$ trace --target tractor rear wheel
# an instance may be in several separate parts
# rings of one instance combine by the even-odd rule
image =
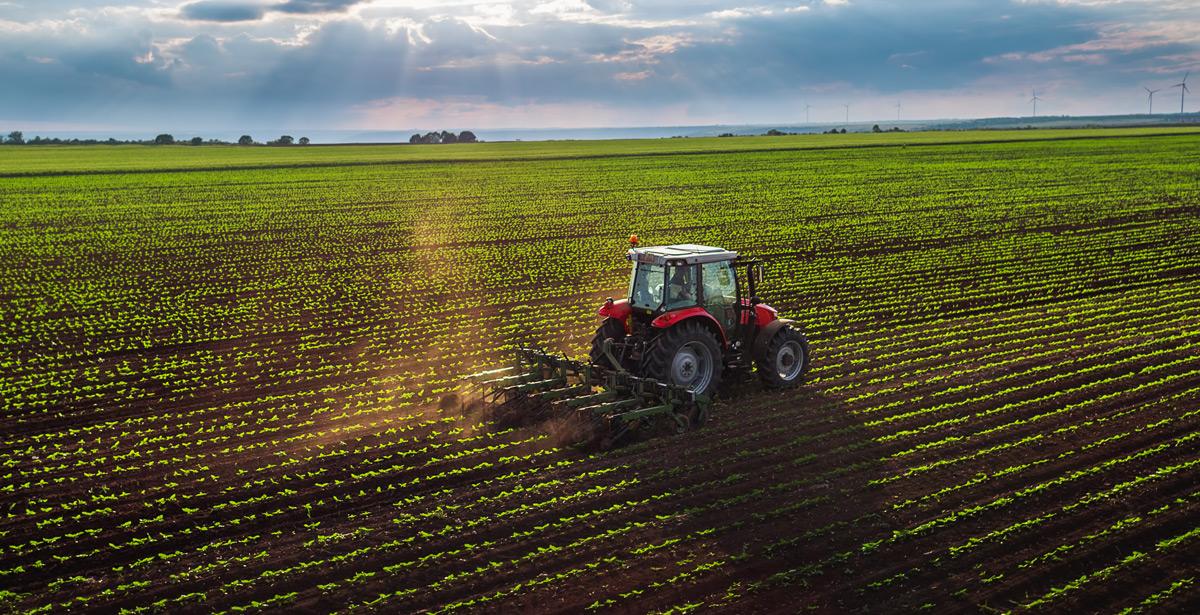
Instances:
[[[695,320],[690,320],[674,326],[657,336],[647,353],[645,361],[645,375],[660,381],[691,388],[698,394],[713,395],[720,381],[723,362],[721,348],[713,332]]]
[[[760,378],[767,387],[779,389],[796,387],[800,384],[809,367],[809,345],[804,333],[788,325],[779,329],[769,342],[764,354],[757,361],[757,368]]]
[[[604,343],[606,339],[611,339],[615,342],[621,341],[625,336],[625,326],[621,321],[613,318],[606,318],[597,330],[592,340],[589,356],[592,364],[611,369],[615,367],[604,353]]]

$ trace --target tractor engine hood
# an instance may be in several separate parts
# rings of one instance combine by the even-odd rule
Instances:
[[[614,299],[610,297],[605,302],[598,311],[598,315],[623,321],[629,316],[632,310],[628,299]]]

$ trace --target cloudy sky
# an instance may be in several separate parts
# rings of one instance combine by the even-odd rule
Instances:
[[[1177,83],[1188,68],[1200,73],[1200,0],[710,0],[647,2],[632,0],[437,1],[433,0],[0,0],[0,128],[59,130],[130,130],[152,125],[220,130],[261,127],[356,129],[567,127],[804,122],[806,104],[812,122],[841,121],[848,103],[852,120],[894,119],[898,100],[905,119],[1028,115],[1031,87],[1043,98],[1039,114],[1131,113],[1146,110],[1145,86],[1156,88]],[[1155,111],[1179,110],[1178,88],[1156,95]],[[1188,108],[1200,108],[1200,88]]]

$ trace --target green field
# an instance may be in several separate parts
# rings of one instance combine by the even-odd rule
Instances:
[[[0,147],[0,391],[5,399],[0,469],[0,607],[17,611],[126,610],[604,611],[787,610],[1163,609],[1188,612],[1200,602],[1200,179],[1200,131],[1158,129],[975,132],[425,146],[233,147]],[[788,393],[751,390],[719,401],[706,428],[595,454],[576,450],[548,424],[506,430],[442,402],[466,374],[504,363],[507,351],[527,343],[584,355],[603,298],[624,292],[628,234],[651,244],[714,244],[768,260],[762,297],[806,328],[814,362],[807,384]]]

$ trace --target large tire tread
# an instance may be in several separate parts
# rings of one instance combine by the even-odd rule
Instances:
[[[688,342],[699,341],[709,346],[713,360],[713,373],[708,386],[702,393],[711,397],[715,396],[721,381],[723,362],[723,352],[720,344],[713,332],[700,323],[693,320],[683,322],[668,329],[654,339],[643,361],[643,375],[664,382],[670,382],[670,366],[678,349]]]
[[[774,389],[788,389],[798,387],[804,379],[810,366],[810,358],[809,346],[806,336],[799,330],[788,325],[777,331],[768,344],[765,354],[765,358],[756,359],[756,369],[762,382],[766,387]],[[798,342],[803,352],[803,363],[800,371],[794,379],[790,381],[784,380],[775,368],[775,359],[782,346],[789,341],[794,341]]]

